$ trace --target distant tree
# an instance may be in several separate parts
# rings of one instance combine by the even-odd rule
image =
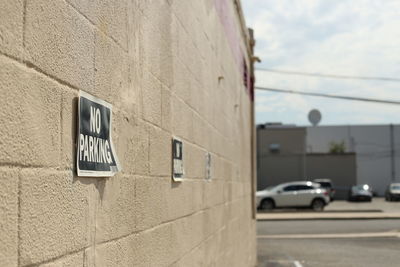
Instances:
[[[333,154],[341,154],[345,153],[345,149],[346,150],[344,141],[340,142],[337,142],[339,143],[333,142],[330,143],[329,152]]]

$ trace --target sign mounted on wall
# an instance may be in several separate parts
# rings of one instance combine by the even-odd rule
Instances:
[[[112,142],[111,134],[112,126],[112,105],[105,101],[88,94],[80,90],[79,98],[78,111],[78,121],[79,119],[77,142],[77,172],[78,176],[94,177],[107,177],[112,176],[122,169],[121,168]]]
[[[183,142],[177,138],[173,138],[172,141],[172,158],[173,162],[172,163],[173,167],[173,171],[172,175],[174,181],[182,181],[184,173],[183,158]]]
[[[211,155],[208,151],[205,155],[205,178],[208,182],[209,181],[212,179],[211,168]]]

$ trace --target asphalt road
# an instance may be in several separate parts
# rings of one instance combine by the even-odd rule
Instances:
[[[400,220],[348,220],[344,221],[340,220],[319,220],[314,221],[257,221],[258,243],[258,253],[259,267],[270,266],[294,266],[298,267],[305,266],[400,266]]]

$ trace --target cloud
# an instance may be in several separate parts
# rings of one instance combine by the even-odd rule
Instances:
[[[261,67],[310,72],[331,73],[359,76],[371,76],[398,77],[400,70],[400,19],[400,1],[394,0],[377,1],[373,0],[359,0],[356,5],[352,0],[295,0],[266,1],[262,0],[243,0],[247,23],[255,30],[256,44],[256,53],[263,61]],[[327,112],[323,124],[379,123],[400,122],[398,114],[400,106],[363,103],[270,93],[257,93],[256,103],[257,111],[257,121],[269,120],[303,124],[307,123],[306,115],[310,108],[319,107]],[[315,78],[256,71],[257,85],[276,88],[385,99],[400,100],[400,83],[371,81],[343,80]]]

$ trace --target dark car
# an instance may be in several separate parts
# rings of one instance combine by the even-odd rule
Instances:
[[[400,183],[391,183],[387,188],[385,193],[385,197],[386,201],[389,201],[400,200]]]
[[[330,197],[330,201],[332,201],[334,200],[335,192],[336,192],[334,188],[333,187],[332,181],[329,179],[314,179],[313,182],[320,184],[322,189],[323,188],[326,189],[328,192]]]
[[[368,201],[368,202],[372,201],[373,196],[371,187],[370,186],[366,184],[361,184],[363,185],[358,185],[351,187],[348,200],[351,201]]]

